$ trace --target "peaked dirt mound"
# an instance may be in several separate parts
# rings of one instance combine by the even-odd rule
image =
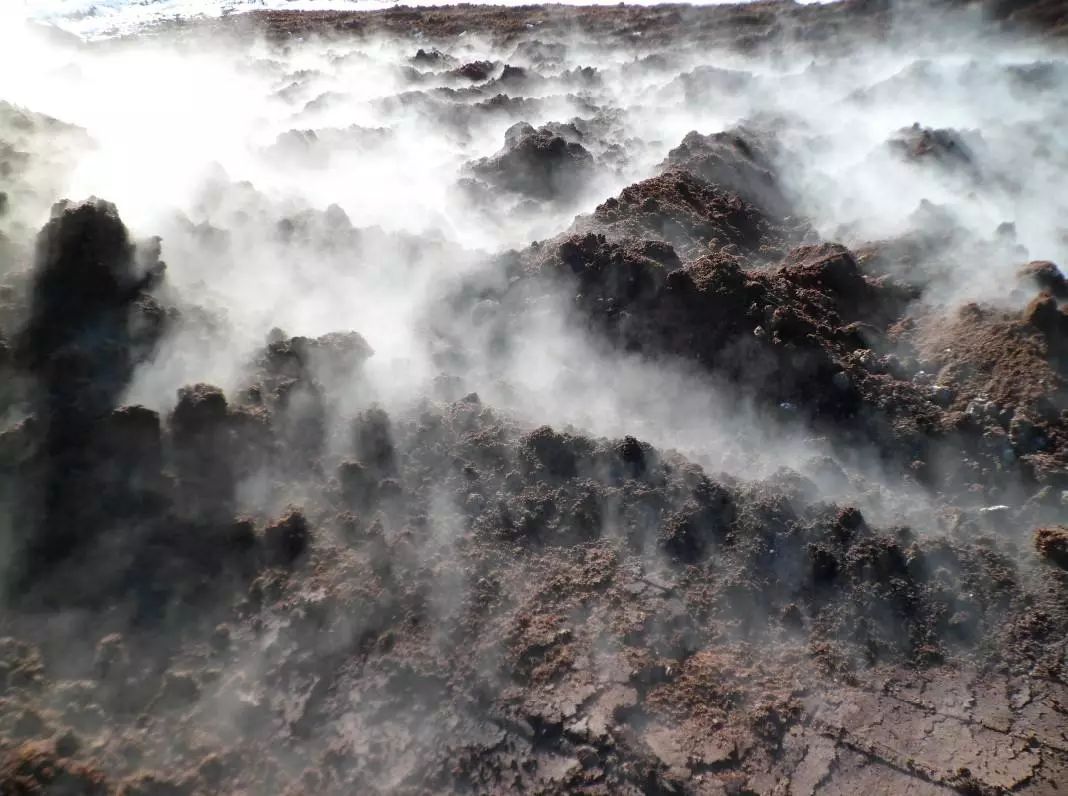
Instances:
[[[589,178],[594,159],[580,143],[567,140],[547,126],[537,129],[520,121],[505,132],[505,145],[496,155],[468,164],[472,173],[496,186],[541,199],[552,199],[572,192]]]

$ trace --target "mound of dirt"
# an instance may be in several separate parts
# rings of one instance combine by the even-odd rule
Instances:
[[[539,199],[550,200],[571,195],[589,179],[594,164],[592,156],[581,144],[566,139],[547,126],[537,129],[521,121],[505,131],[505,144],[498,154],[467,164],[471,173],[494,186]]]
[[[805,479],[785,472],[765,482],[741,484],[717,480],[676,454],[662,453],[636,439],[600,440],[544,427],[524,432],[471,396],[395,420],[381,411],[361,419],[351,449],[365,464],[346,467],[345,483],[380,480],[373,503],[347,504],[349,493],[317,479],[314,515],[292,509],[264,529],[262,567],[224,626],[205,625],[211,652],[155,637],[138,650],[105,638],[89,670],[59,675],[52,648],[4,647],[7,672],[29,672],[34,659],[47,662],[32,688],[16,684],[8,693],[15,715],[30,709],[42,691],[68,694],[63,701],[19,727],[36,744],[69,725],[84,735],[103,725],[112,731],[94,747],[125,787],[280,789],[293,780],[326,792],[385,787],[388,769],[415,747],[421,752],[405,769],[408,780],[454,791],[503,782],[510,788],[597,786],[623,793],[682,787],[707,765],[723,780],[758,783],[763,775],[803,777],[799,760],[820,747],[820,729],[840,726],[850,746],[871,741],[882,750],[867,771],[885,784],[911,748],[830,709],[842,699],[919,721],[925,704],[864,687],[866,672],[907,663],[927,670],[931,692],[982,689],[942,661],[973,667],[1017,648],[1025,663],[1051,660],[1061,624],[1052,596],[1032,591],[997,544],[917,536],[905,528],[874,529],[855,507],[804,503]],[[5,788],[30,778],[90,777],[74,749],[72,761],[12,750]],[[199,386],[170,422],[175,436],[206,429],[226,416],[218,392]],[[176,737],[190,746],[181,763],[146,772],[139,763],[172,746]],[[471,587],[456,604],[432,604],[427,593],[444,579]],[[428,557],[420,548],[439,522],[452,522],[453,543]],[[306,762],[308,771],[287,774],[284,761],[266,751],[281,738]],[[1019,605],[1038,603],[1051,624],[1041,632],[1020,625]],[[240,670],[213,677],[248,655],[256,654],[264,690]],[[667,559],[664,568],[650,569],[642,549],[651,537]],[[455,517],[432,513],[442,494],[454,495]],[[957,773],[927,756],[933,777],[949,782]],[[1015,737],[991,730],[982,747],[1015,742]],[[840,682],[829,692],[809,665]],[[368,749],[358,740],[374,728],[380,741]],[[954,732],[967,733],[966,719],[946,718]],[[784,744],[797,758],[778,759]],[[256,767],[242,761],[258,749]],[[1036,755],[1028,770],[1045,771]],[[272,615],[287,619],[270,629]]]
[[[497,65],[490,61],[482,60],[484,61],[475,61],[466,63],[454,69],[450,74],[456,77],[479,83],[487,81],[493,73]]]
[[[1034,541],[1036,549],[1040,555],[1063,568],[1068,569],[1068,529],[1061,527],[1054,528],[1042,528],[1036,531]]]
[[[793,241],[799,241],[809,230],[803,223],[794,228],[777,224],[738,194],[705,181],[686,171],[673,170],[630,186],[598,206],[591,215],[577,218],[573,228],[576,232],[595,231],[613,240],[629,238],[648,238],[660,240],[672,246],[688,259],[712,252],[723,252],[745,257],[757,264],[780,258]]]
[[[1056,264],[1048,261],[1035,261],[1028,264],[1020,269],[1019,273],[1020,279],[1031,279],[1039,289],[1049,293],[1058,300],[1068,299],[1068,281]]]
[[[901,128],[888,142],[891,151],[906,160],[919,163],[932,162],[948,172],[963,174],[977,180],[981,178],[980,167],[975,153],[963,134],[955,130],[947,129],[935,129],[923,127],[918,123],[914,123],[911,127]]]
[[[774,145],[751,129],[744,127],[709,135],[690,132],[679,146],[671,150],[661,166],[662,170],[679,169],[688,171],[721,188],[738,194],[772,217],[779,219],[792,215],[791,205],[777,179],[773,162]]]
[[[27,322],[15,342],[15,363],[38,384],[33,404],[42,439],[21,499],[22,545],[26,547],[25,571],[31,579],[39,569],[67,556],[97,533],[108,509],[98,504],[99,495],[111,495],[114,484],[100,465],[113,441],[109,418],[131,378],[134,366],[150,356],[167,326],[166,311],[146,291],[160,281],[164,270],[157,245],[136,251],[114,205],[95,198],[82,204],[61,203],[54,206],[51,219],[38,235]]]
[[[455,67],[456,63],[456,59],[434,47],[429,50],[420,47],[415,54],[408,60],[412,65],[421,68],[442,69]]]

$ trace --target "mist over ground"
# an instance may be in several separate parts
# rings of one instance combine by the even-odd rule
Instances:
[[[1065,708],[1068,551],[1068,285],[1060,266],[1068,260],[1068,57],[1043,4],[859,2],[813,5],[774,2],[721,6],[459,8],[235,15],[90,42],[15,14],[0,29],[0,589],[0,788],[6,793],[602,792],[606,793],[1055,792],[1068,774]]]

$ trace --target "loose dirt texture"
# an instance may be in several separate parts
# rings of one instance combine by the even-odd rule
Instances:
[[[1057,264],[1020,257],[1003,227],[987,246],[1017,274],[1003,288],[1017,303],[945,303],[927,266],[964,247],[956,227],[925,204],[898,237],[845,245],[819,235],[779,172],[786,148],[775,119],[761,118],[669,143],[657,168],[534,243],[504,252],[463,252],[437,239],[353,226],[339,206],[288,214],[269,229],[286,256],[360,249],[404,253],[397,260],[464,261],[461,274],[444,274],[414,323],[442,374],[413,401],[370,401],[375,350],[358,327],[307,337],[268,327],[228,389],[194,378],[162,412],[124,402],[131,386],[179,333],[198,342],[187,358],[207,373],[226,337],[226,314],[183,299],[157,240],[134,240],[116,206],[102,199],[57,203],[34,239],[24,231],[42,194],[35,168],[69,153],[63,146],[27,153],[34,130],[54,144],[80,135],[56,120],[0,104],[0,168],[13,187],[0,204],[4,272],[0,298],[0,491],[5,511],[5,608],[0,620],[0,794],[598,793],[602,794],[1065,793],[1068,780],[1068,290]],[[796,41],[859,48],[888,24],[889,4],[859,1],[814,8],[774,2],[713,9],[400,9],[371,15],[266,13],[212,24],[218,36],[263,29],[279,48],[295,35],[425,34],[411,48],[404,79],[448,83],[374,101],[426,115],[459,140],[486,114],[513,117],[497,154],[467,160],[452,185],[489,213],[506,201],[535,216],[637,157],[622,116],[600,105],[581,118],[535,126],[521,118],[551,93],[597,82],[567,57],[566,30],[642,41],[641,57],[669,71],[673,44],[719,44],[744,52]],[[600,347],[699,374],[754,411],[804,424],[814,451],[802,468],[722,472],[632,434],[611,438],[538,423],[480,397],[477,362],[500,370],[546,307],[559,308]],[[984,186],[990,171],[958,131],[920,126],[888,129],[884,154]],[[373,151],[391,132],[356,126],[292,131],[269,147],[270,155],[324,169],[338,150]],[[708,91],[744,91],[750,74],[689,70],[668,83],[694,102]],[[242,210],[227,229],[187,222],[186,233],[207,251],[224,249],[256,215]],[[460,32],[507,44],[522,68],[449,50]],[[1043,3],[992,4],[1015,24],[1064,25]],[[219,195],[248,194],[265,219],[273,212],[267,195],[235,182]]]

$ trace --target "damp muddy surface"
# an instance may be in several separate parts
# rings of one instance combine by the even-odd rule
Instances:
[[[934,4],[905,12],[893,3],[849,2],[827,6],[398,9],[367,14],[261,13],[89,45],[51,35],[39,45],[51,67],[0,101],[0,488],[4,602],[0,622],[0,794],[403,793],[1062,793],[1068,786],[1068,310],[1065,140],[1067,70],[1054,3]],[[128,94],[136,69],[174,80],[145,95]]]

